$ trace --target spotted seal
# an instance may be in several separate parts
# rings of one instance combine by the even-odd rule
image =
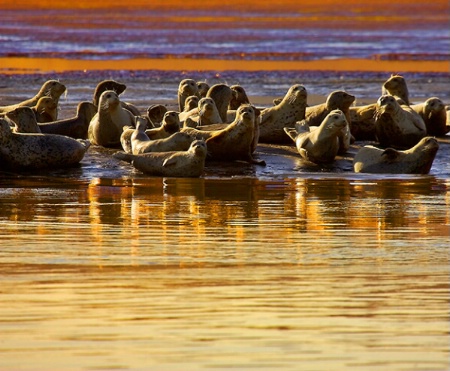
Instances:
[[[76,114],[75,116],[65,119],[44,123],[38,123],[41,133],[66,135],[75,139],[88,139],[88,128],[91,120],[96,114],[97,110],[93,103],[84,100],[77,105]]]
[[[128,87],[124,84],[110,79],[100,81],[98,84],[97,84],[93,94],[93,98],[92,103],[98,108],[99,103],[101,95],[106,91],[114,91],[118,96],[122,94],[126,89]],[[136,116],[142,115],[139,110],[135,105],[121,100],[121,104],[123,108],[127,109]]]
[[[444,103],[437,97],[431,97],[424,102],[417,104],[409,106],[422,117],[426,126],[427,135],[432,136],[443,136],[447,134],[450,130],[450,126],[447,125],[447,114]]]
[[[319,127],[311,127],[304,121],[297,123],[294,128],[284,128],[285,133],[295,142],[298,152],[302,158],[316,164],[324,164],[333,162],[340,149],[340,136],[342,132],[348,125],[345,115],[341,110],[332,110],[325,118],[322,122]]]
[[[228,107],[232,98],[234,95],[233,91],[228,85],[221,83],[212,86],[208,91],[206,97],[214,100],[221,119],[223,123],[227,122],[227,115]]]
[[[279,104],[263,109],[260,114],[259,135],[259,142],[264,143],[279,143],[286,144],[292,142],[286,135],[284,129],[286,127],[294,127],[296,122],[304,119],[307,103],[307,92],[305,87],[299,84],[295,84],[290,87],[288,91]]]
[[[369,104],[360,106],[353,106],[349,108],[349,112],[351,125],[351,133],[356,140],[376,140],[375,125],[375,116],[377,108],[377,102]]]
[[[198,93],[199,98],[201,98],[206,97],[207,93],[210,88],[210,86],[207,82],[203,81],[197,81]]]
[[[11,120],[14,124],[13,131],[17,133],[41,133],[41,131],[35,116],[33,109],[27,106],[20,106],[11,111],[6,113],[6,117]]]
[[[156,128],[156,127],[160,127],[163,120],[165,114],[168,110],[167,107],[161,104],[155,104],[148,107],[146,116],[149,122],[149,128],[153,127]]]
[[[134,155],[129,153],[119,152],[112,154],[114,158],[131,163],[133,167],[142,172],[151,175],[169,177],[199,177],[204,173],[205,161],[207,153],[207,146],[203,140],[194,140],[187,151],[155,152],[146,153]]]
[[[390,95],[402,100],[404,103],[400,102],[400,104],[410,105],[411,103],[409,99],[409,93],[406,81],[404,77],[400,75],[396,74],[392,74],[390,78],[383,83],[382,88],[382,95]]]
[[[401,105],[395,97],[390,95],[382,95],[377,101],[377,110],[375,116],[375,129],[377,139],[381,146],[386,147],[393,147],[402,149],[411,147],[418,143],[420,139],[426,136],[426,127],[423,118],[407,105]]]
[[[58,116],[58,104],[50,97],[41,97],[38,102],[35,106],[31,107],[34,112],[36,119],[37,123],[44,123],[54,121],[56,121]]]
[[[90,122],[88,129],[88,137],[92,144],[107,147],[116,147],[120,146],[120,139],[124,126],[135,126],[135,116],[128,110],[122,107],[118,94],[110,89],[101,94],[99,102],[98,111]]]
[[[437,140],[432,137],[423,137],[416,145],[409,149],[405,150],[397,150],[392,148],[382,149],[369,145],[361,148],[356,154],[353,161],[354,172],[360,173],[405,174],[428,174],[430,170],[439,147]]]
[[[31,107],[36,106],[40,98],[45,97],[52,97],[56,104],[58,104],[60,97],[66,90],[66,86],[58,81],[56,80],[47,80],[41,87],[38,93],[33,97],[19,103],[7,106],[0,107],[0,113],[5,113],[10,111],[20,106],[26,106]]]
[[[146,133],[149,138],[153,140],[166,138],[176,132],[180,131],[181,127],[181,124],[179,119],[178,112],[174,111],[167,111],[164,115],[162,123],[160,127],[147,129]]]
[[[236,110],[243,104],[250,104],[250,101],[248,96],[245,90],[241,85],[236,84],[231,86],[230,87],[230,88],[234,93],[231,100],[230,101],[228,109],[231,110]]]
[[[5,119],[0,119],[0,166],[13,169],[24,169],[33,170],[47,168],[60,168],[69,167],[78,164],[83,158],[90,144],[88,140],[78,140],[61,135],[32,133],[14,133],[9,124]]]

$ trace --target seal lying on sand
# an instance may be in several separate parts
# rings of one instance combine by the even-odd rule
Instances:
[[[382,89],[382,95],[390,95],[402,100],[404,102],[399,104],[411,105],[409,98],[409,92],[407,87],[406,80],[401,76],[397,74],[392,74],[390,78],[383,84]]]
[[[419,104],[411,105],[411,108],[421,116],[426,126],[427,135],[432,136],[443,136],[450,131],[450,126],[447,126],[447,114],[444,103],[439,98],[435,97],[431,97],[424,102]]]
[[[102,93],[109,90],[114,91],[118,95],[122,94],[126,89],[126,85],[118,82],[114,80],[104,80],[98,83],[94,91],[93,98],[93,104],[98,108],[100,97]],[[136,116],[140,115],[139,109],[132,104],[122,101],[121,102],[122,107],[127,109]]]
[[[35,106],[31,107],[34,112],[36,119],[37,123],[44,123],[58,120],[57,119],[58,113],[58,104],[50,97],[43,97],[38,100],[38,102]]]
[[[264,143],[290,143],[290,139],[286,135],[284,131],[285,126],[293,128],[296,122],[304,119],[307,102],[307,91],[303,85],[296,84],[290,87],[290,88],[280,103],[274,106],[263,109],[260,114],[259,135],[259,142]]]
[[[41,133],[40,128],[36,120],[36,117],[33,109],[27,106],[22,106],[16,108],[10,112],[6,113],[6,117],[12,121],[15,126],[13,129],[14,132],[19,133]]]
[[[88,137],[92,144],[107,147],[116,147],[120,146],[120,139],[124,126],[135,126],[135,116],[128,110],[123,108],[117,93],[111,90],[107,90],[101,94],[99,104],[98,111],[90,122],[88,130]]]
[[[392,148],[382,149],[371,146],[365,146],[358,151],[355,156],[353,161],[354,171],[364,173],[400,174],[428,174],[430,170],[439,147],[437,140],[431,137],[424,137],[413,147],[407,150],[396,150]]]
[[[319,126],[331,111],[336,110],[341,110],[345,115],[348,123],[351,125],[349,110],[350,107],[355,100],[355,96],[351,95],[346,92],[341,90],[330,92],[325,103],[320,104],[309,107],[306,108],[305,117],[306,123],[310,126]]]
[[[34,133],[30,134],[16,133],[12,132],[10,125],[5,119],[0,119],[0,166],[13,169],[26,169],[33,170],[45,168],[58,168],[69,167],[79,163],[83,158],[90,144],[89,141],[75,139],[60,135]]]
[[[56,80],[48,80],[42,85],[40,90],[35,96],[31,98],[16,104],[7,106],[0,107],[0,113],[5,113],[10,111],[18,107],[22,106],[26,106],[31,107],[36,106],[40,98],[45,97],[50,97],[58,104],[60,96],[66,91],[66,86],[58,81]]]
[[[173,177],[198,177],[203,174],[207,149],[205,142],[202,140],[194,140],[187,151],[161,152],[154,152],[135,155],[122,152],[113,153],[113,158],[129,162],[138,170],[147,174],[158,176]]]
[[[423,118],[407,105],[400,105],[399,101],[394,96],[386,95],[382,95],[377,102],[377,109],[375,117],[375,123],[376,137],[382,147],[410,148],[419,142],[422,138],[426,136],[426,127]]]
[[[88,139],[88,128],[91,120],[95,115],[97,111],[96,107],[91,102],[85,101],[79,103],[77,107],[76,115],[73,117],[61,120],[54,121],[46,123],[40,123],[39,127],[42,133],[66,135],[75,139]]]
[[[345,115],[341,110],[334,110],[327,115],[319,127],[314,127],[310,128],[306,122],[302,121],[294,126],[296,128],[285,128],[284,130],[289,137],[295,142],[298,152],[302,158],[316,164],[329,163],[333,162],[340,149],[340,137],[343,131],[348,125]]]

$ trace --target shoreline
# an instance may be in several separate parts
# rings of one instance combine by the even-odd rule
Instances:
[[[144,58],[111,60],[99,60],[27,57],[0,57],[0,73],[10,75],[36,73],[58,73],[72,71],[108,70],[113,71],[133,70],[194,71],[231,71],[235,70],[244,71],[313,71],[366,72],[407,73],[450,73],[450,61],[431,61],[352,59],[329,59],[300,61],[236,60],[172,58],[158,59],[148,59]]]

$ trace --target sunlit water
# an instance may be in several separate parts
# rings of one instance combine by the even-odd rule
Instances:
[[[449,366],[449,304],[450,182],[432,176],[360,179],[324,178],[295,178],[280,180],[232,179],[168,179],[141,177],[115,180],[101,179],[56,184],[53,179],[3,181],[0,196],[1,249],[0,254],[0,370],[118,369],[169,370],[227,369],[316,370],[447,370]]]

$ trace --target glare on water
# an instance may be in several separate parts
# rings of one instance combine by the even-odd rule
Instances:
[[[123,368],[165,370],[251,368],[265,369],[352,370],[443,370],[449,368],[449,194],[447,181],[429,176],[391,179],[299,178],[267,181],[255,179],[163,179],[159,178],[101,179],[56,185],[47,180],[16,180],[2,186],[0,197],[1,248],[0,255],[0,369],[106,369]]]

